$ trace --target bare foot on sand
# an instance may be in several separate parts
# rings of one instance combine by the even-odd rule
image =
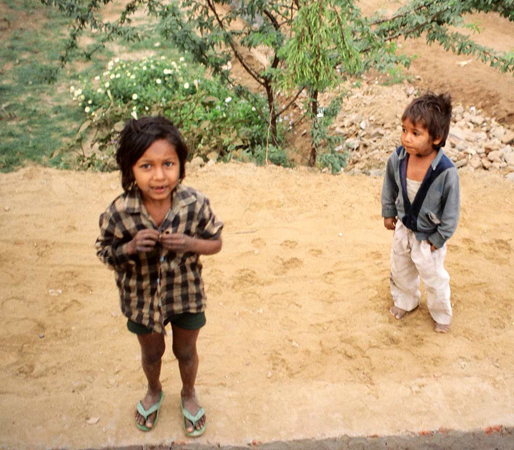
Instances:
[[[407,311],[402,309],[395,306],[394,306],[390,308],[390,314],[398,320],[402,319],[405,315],[406,315]]]
[[[445,333],[449,332],[450,326],[451,325],[448,325],[440,324],[436,322],[435,324],[434,331],[440,333]]]

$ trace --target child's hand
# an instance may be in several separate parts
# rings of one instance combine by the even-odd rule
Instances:
[[[140,252],[147,252],[152,251],[154,247],[159,238],[159,234],[157,230],[146,229],[144,230],[140,230],[129,244],[128,249],[129,254],[134,254]]]
[[[431,243],[431,242],[427,240],[427,241],[430,246],[432,252],[438,249],[438,248]]]
[[[384,225],[386,229],[391,230],[395,230],[395,227],[397,222],[397,218],[395,217],[393,218],[384,218]]]
[[[196,239],[184,234],[178,233],[164,233],[159,236],[159,240],[162,246],[166,249],[178,253],[196,252],[195,247]]]

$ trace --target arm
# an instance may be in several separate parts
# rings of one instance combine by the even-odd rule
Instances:
[[[207,198],[203,198],[203,202],[196,216],[197,224],[195,236],[191,236],[183,234],[166,232],[159,236],[159,241],[164,248],[178,253],[184,253],[191,252],[200,255],[212,255],[218,253],[222,247],[221,233],[223,226],[223,222],[219,221],[211,209],[210,204]]]
[[[97,240],[95,246],[99,259],[109,267],[114,270],[123,270],[127,265],[131,265],[135,263],[133,256],[140,252],[152,251],[159,237],[159,233],[155,230],[140,230],[133,239],[127,242],[121,238],[122,234],[118,228],[111,212],[107,211],[100,216],[100,235]]]
[[[436,248],[442,247],[445,243],[454,233],[457,227],[460,213],[460,191],[458,174],[456,169],[452,169],[448,171],[445,181],[443,196],[444,205],[441,218],[441,222],[438,226],[436,231],[429,236],[428,240],[430,244]]]
[[[186,253],[191,252],[200,255],[212,255],[218,253],[222,247],[222,241],[221,237],[214,239],[205,239],[194,237],[179,233],[169,234],[166,233],[159,236],[159,240],[162,246],[167,249],[179,253]]]
[[[395,180],[394,165],[394,158],[398,158],[395,151],[390,157],[387,163],[386,172],[383,183],[381,200],[382,206],[382,215],[384,218],[384,225],[386,229],[394,230],[397,220],[396,200],[398,195],[399,189]]]

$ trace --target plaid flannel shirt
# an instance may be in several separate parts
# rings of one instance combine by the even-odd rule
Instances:
[[[206,197],[194,189],[178,184],[173,194],[172,205],[159,228],[144,207],[140,191],[137,187],[117,197],[100,217],[100,235],[96,242],[97,257],[115,272],[115,278],[120,294],[121,310],[129,319],[161,333],[165,333],[163,322],[169,316],[186,312],[194,313],[204,311],[206,299],[201,273],[202,267],[198,254],[192,253],[179,254],[165,249],[158,243],[152,251],[131,255],[127,253],[128,244],[141,229],[155,229],[162,233],[168,230],[173,233],[181,233],[203,239],[219,239],[224,224],[214,214]]]

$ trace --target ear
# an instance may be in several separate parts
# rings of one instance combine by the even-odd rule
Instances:
[[[437,139],[433,140],[433,145],[437,145],[436,146],[440,144],[442,140],[442,137],[438,137]]]

